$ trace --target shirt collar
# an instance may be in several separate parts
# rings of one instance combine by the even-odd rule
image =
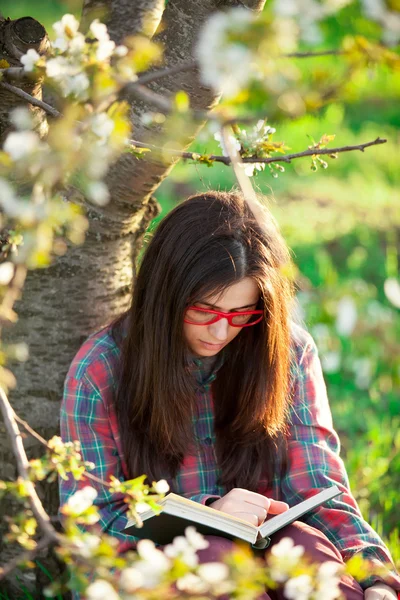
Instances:
[[[196,357],[192,355],[189,356],[189,365],[191,373],[195,376],[197,382],[202,385],[208,384],[212,383],[215,379],[218,371],[224,363],[226,358],[226,353],[223,349],[217,356],[216,361],[213,367],[211,373],[205,366],[201,357]]]

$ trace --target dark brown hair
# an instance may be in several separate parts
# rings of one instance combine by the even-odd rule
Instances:
[[[160,223],[144,254],[137,277],[130,310],[118,320],[113,329],[114,337],[118,338],[118,326],[127,320],[127,334],[122,341],[119,380],[115,403],[123,450],[131,478],[146,473],[150,481],[166,476],[174,477],[186,455],[194,450],[193,444],[192,417],[196,401],[194,377],[188,368],[189,351],[183,335],[183,319],[186,306],[220,292],[245,277],[252,277],[260,289],[260,306],[265,312],[264,321],[253,327],[247,327],[226,347],[227,357],[213,385],[217,460],[221,470],[221,484],[228,490],[238,486],[255,490],[261,477],[271,477],[275,458],[283,443],[288,403],[290,360],[289,304],[294,294],[284,269],[290,264],[290,255],[270,213],[266,210],[264,228],[260,227],[247,203],[238,192],[209,192],[191,197],[172,210]]]

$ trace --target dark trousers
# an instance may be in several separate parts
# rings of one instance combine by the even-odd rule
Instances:
[[[277,543],[284,537],[291,537],[296,545],[302,545],[305,549],[305,553],[314,563],[321,564],[328,561],[343,565],[343,561],[340,553],[322,532],[304,523],[298,521],[275,533],[272,539],[270,547],[265,552],[257,551],[257,555],[263,556],[267,556],[272,546]],[[215,536],[207,536],[210,546],[206,549],[198,551],[199,561],[203,563],[207,562],[220,561],[224,554],[232,550],[233,542],[227,539]],[[346,600],[360,600],[364,598],[364,594],[362,588],[351,576],[346,575],[342,577],[340,588],[342,595]],[[264,593],[258,600],[283,600],[285,597],[282,589]]]

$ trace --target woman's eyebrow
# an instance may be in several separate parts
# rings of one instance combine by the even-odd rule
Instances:
[[[257,302],[254,302],[254,303],[244,306],[233,309],[227,312],[235,312],[242,309],[249,308],[255,305],[257,305]],[[214,305],[203,301],[199,301],[200,304],[203,304],[215,310],[218,310],[222,312],[226,312],[224,311],[223,311],[218,307]]]

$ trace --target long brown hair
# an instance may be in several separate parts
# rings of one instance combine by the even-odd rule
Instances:
[[[196,401],[194,377],[187,368],[189,351],[183,335],[183,320],[186,307],[223,290],[245,277],[253,277],[260,290],[260,307],[264,309],[265,318],[259,325],[245,328],[226,348],[227,356],[213,385],[217,458],[221,473],[221,484],[228,490],[236,486],[255,490],[261,477],[271,477],[275,459],[283,444],[288,402],[290,363],[289,305],[293,295],[292,286],[283,269],[290,263],[290,254],[270,214],[266,212],[265,228],[261,229],[244,198],[237,192],[209,192],[191,197],[172,210],[160,223],[144,254],[137,277],[130,310],[118,320],[113,329],[114,337],[118,338],[119,326],[127,319],[127,333],[122,342],[118,390],[115,395],[116,410],[124,455],[131,478],[146,472],[150,481],[167,475],[174,478],[186,454],[194,450],[193,444],[192,417]]]

